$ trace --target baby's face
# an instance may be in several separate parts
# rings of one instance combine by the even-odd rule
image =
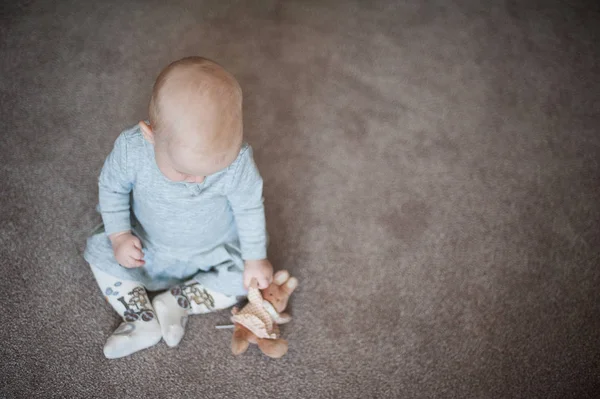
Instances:
[[[155,143],[155,157],[158,168],[167,179],[176,182],[202,183],[206,177],[227,168],[238,156],[241,146],[241,136],[239,141],[227,146],[226,148],[207,148],[202,151],[194,151],[193,148],[194,137],[172,139],[165,141],[159,141]]]

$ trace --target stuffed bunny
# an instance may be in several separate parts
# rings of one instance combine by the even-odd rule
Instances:
[[[287,306],[289,297],[298,285],[298,280],[290,276],[288,272],[284,270],[276,273],[271,284],[261,292],[258,288],[256,281],[252,281],[248,291],[248,297],[249,303],[241,309],[233,308],[231,320],[234,324],[234,331],[232,341],[232,352],[237,355],[246,351],[250,343],[257,344],[263,353],[268,356],[274,358],[282,357],[287,352],[288,344],[286,340],[279,338],[279,331],[278,324],[288,323],[292,318],[286,313],[282,313]]]

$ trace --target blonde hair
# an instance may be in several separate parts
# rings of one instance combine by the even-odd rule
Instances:
[[[209,59],[197,56],[191,56],[173,62],[163,69],[155,81],[149,106],[149,117],[153,130],[158,138],[170,135],[173,129],[173,121],[169,121],[168,117],[162,110],[166,97],[169,97],[169,83],[176,79],[179,72],[183,73],[184,82],[179,81],[179,85],[184,83],[187,89],[191,91],[196,97],[208,96],[212,99],[218,99],[221,104],[225,104],[226,109],[225,115],[234,119],[239,119],[240,123],[242,118],[242,90],[236,79],[219,64]]]

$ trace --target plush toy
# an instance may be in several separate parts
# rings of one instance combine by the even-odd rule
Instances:
[[[275,275],[271,284],[261,292],[258,288],[256,280],[253,279],[248,291],[248,297],[249,303],[241,309],[233,308],[231,320],[234,324],[234,331],[232,341],[232,351],[236,356],[246,351],[250,343],[256,344],[265,355],[274,358],[282,357],[287,351],[288,345],[287,341],[279,337],[279,331],[278,324],[283,324],[288,322],[292,319],[287,313],[283,313],[287,305],[289,297],[298,284],[298,280],[290,276],[287,271],[279,271]]]

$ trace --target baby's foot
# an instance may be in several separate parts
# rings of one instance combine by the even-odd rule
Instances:
[[[162,335],[160,327],[155,317],[151,320],[147,321],[141,320],[130,322],[122,322],[119,326],[108,339],[104,347],[104,354],[109,359],[120,358],[155,345],[160,341]]]
[[[159,318],[162,337],[167,345],[171,347],[177,346],[183,337],[185,330],[185,326],[187,322],[188,313],[186,308],[179,305],[176,297],[172,295],[171,291],[175,290],[175,287],[170,290],[156,296],[153,300],[153,306]]]
[[[113,333],[106,343],[104,349],[104,353],[107,358],[118,358],[126,356],[143,349],[156,345],[160,340],[161,336],[161,332],[155,312],[150,306],[148,297],[144,288],[138,285],[125,295],[115,299],[122,304],[125,310],[122,314],[124,321]]]
[[[136,282],[119,279],[97,268],[92,266],[93,273],[106,299],[124,321],[107,340],[104,349],[105,356],[110,359],[123,357],[156,344],[160,341],[161,332],[155,312],[151,305],[145,288]]]
[[[237,301],[236,296],[228,296],[211,290],[206,288],[197,282],[193,280],[183,285],[176,286],[165,292],[156,296],[153,301],[153,306],[157,314],[159,320],[163,338],[167,345],[171,347],[177,346],[183,337],[185,332],[185,328],[189,314],[203,314],[233,306]]]

